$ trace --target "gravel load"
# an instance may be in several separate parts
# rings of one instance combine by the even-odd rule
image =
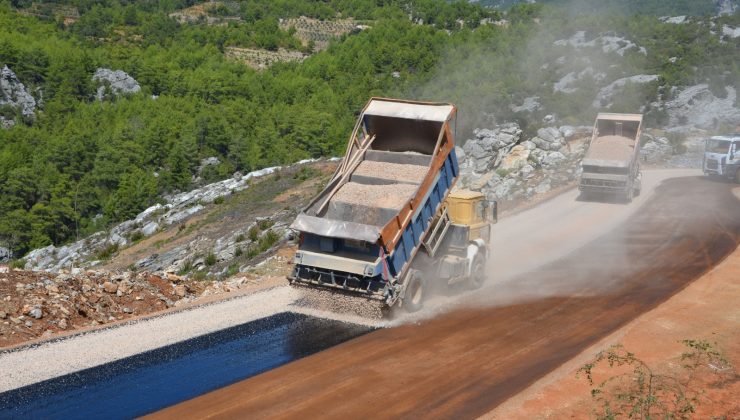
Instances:
[[[399,182],[420,184],[430,169],[425,166],[406,164],[402,164],[373,161],[363,161],[357,168],[353,174],[370,177]]]
[[[620,160],[630,160],[636,143],[635,140],[627,137],[611,135],[613,136],[603,136],[599,137],[593,141],[586,155],[585,159],[597,159]]]
[[[370,207],[376,207],[392,209],[401,209],[404,205],[418,189],[417,185],[406,184],[386,185],[368,185],[350,182],[339,189],[332,199],[333,201]]]

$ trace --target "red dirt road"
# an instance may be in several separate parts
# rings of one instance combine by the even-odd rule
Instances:
[[[692,177],[668,180],[656,190],[655,195],[622,228],[604,236],[562,259],[519,277],[518,283],[524,288],[562,284],[570,296],[554,297],[504,307],[458,310],[421,323],[377,331],[330,349],[156,413],[152,417],[245,417],[254,418],[359,417],[397,417],[472,418],[484,414],[613,331],[672,296],[735,250],[740,240],[740,203],[731,192],[732,185]]]

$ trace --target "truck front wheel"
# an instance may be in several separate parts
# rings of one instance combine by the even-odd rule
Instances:
[[[420,272],[416,270],[412,270],[409,274],[408,284],[405,291],[403,302],[403,306],[406,310],[406,311],[411,313],[419,311],[423,307],[424,299],[424,287]]]
[[[485,282],[485,259],[482,255],[477,255],[474,259],[469,280],[470,288],[474,290],[481,288]]]

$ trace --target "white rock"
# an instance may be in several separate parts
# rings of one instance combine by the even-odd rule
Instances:
[[[546,166],[554,166],[558,165],[564,161],[566,160],[566,158],[561,152],[555,151],[550,153],[543,159],[542,164]]]
[[[614,95],[618,93],[623,87],[629,83],[636,84],[645,84],[657,81],[659,80],[660,76],[656,75],[646,75],[637,75],[619,79],[604,87],[600,90],[592,105],[595,108],[611,107],[611,101]]]
[[[537,137],[547,142],[555,142],[559,141],[561,137],[560,133],[558,129],[553,127],[545,127],[547,128],[542,128],[537,131]]]

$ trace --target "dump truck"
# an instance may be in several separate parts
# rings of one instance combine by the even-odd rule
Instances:
[[[594,126],[592,139],[587,152],[582,162],[582,172],[579,183],[579,189],[585,197],[598,194],[603,195],[615,195],[624,198],[627,202],[631,201],[634,195],[639,195],[641,188],[641,174],[639,160],[640,141],[643,118],[641,114],[627,114],[599,113]]]
[[[455,119],[456,106],[445,103],[431,103],[379,98],[372,98],[362,110],[348,143],[346,154],[325,188],[297,216],[291,227],[298,232],[299,246],[294,258],[294,267],[288,279],[292,285],[334,291],[370,299],[387,308],[398,306],[412,312],[420,309],[428,292],[440,285],[463,284],[477,289],[485,281],[485,265],[490,251],[491,225],[496,219],[496,204],[488,202],[480,192],[454,189],[459,173],[451,122]]]
[[[714,136],[706,140],[702,166],[704,175],[722,177],[740,183],[740,133],[721,136]]]

